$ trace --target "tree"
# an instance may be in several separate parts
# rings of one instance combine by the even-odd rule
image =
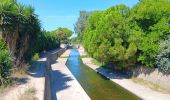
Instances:
[[[135,55],[137,51],[137,45],[136,41],[140,40],[138,39],[140,38],[133,39],[134,36],[137,36],[135,32],[133,32],[135,31],[130,29],[130,25],[128,20],[130,13],[130,9],[124,5],[119,5],[111,7],[105,11],[99,11],[93,12],[88,21],[87,27],[84,34],[84,46],[88,53],[93,57],[100,61],[105,63],[106,64],[111,64],[115,66],[120,66],[116,68],[122,69],[120,68],[127,68],[134,65],[136,61],[136,57]]]
[[[170,4],[169,0],[141,0],[132,10],[131,18],[130,20],[137,25],[134,27],[139,27],[142,34],[142,40],[140,44],[139,46],[138,44],[140,55],[138,58],[138,61],[142,62],[142,64],[144,64],[149,67],[155,67],[156,63],[155,62],[155,58],[158,51],[159,46],[159,42],[165,39],[170,33],[170,23],[169,25],[170,19],[169,17],[170,13]]]
[[[6,45],[2,39],[0,39],[0,86],[7,86],[5,85],[9,84],[10,80],[10,74],[12,67],[12,62],[11,64],[12,58],[9,53]]]
[[[39,52],[51,50],[55,48],[56,48],[60,47],[60,43],[59,36],[57,35],[53,32],[48,32],[44,30],[40,30],[42,31],[39,33],[37,38],[36,41],[34,48],[35,53],[36,52]]]
[[[59,36],[59,39],[61,43],[68,43],[69,41],[70,36],[74,33],[73,32],[67,28],[60,28],[62,27],[58,28],[57,30],[53,31],[54,33],[55,34]]]
[[[75,32],[77,35],[77,39],[76,37],[77,40],[76,41],[80,43],[81,43],[84,35],[84,31],[85,31],[87,27],[88,21],[89,16],[93,13],[92,12],[84,11],[80,11],[79,17],[74,27]]]
[[[91,16],[89,17],[87,27],[85,28],[83,41],[86,51],[93,57],[94,57],[100,61],[104,61],[105,63],[114,65],[120,68],[128,68],[128,66],[132,66],[136,63],[136,59],[138,62],[152,68],[157,66],[156,65],[155,59],[159,49],[159,43],[164,40],[169,36],[170,36],[170,16],[169,18],[170,12],[170,1],[168,0],[140,0],[140,2],[131,9],[130,8],[125,6],[126,5],[117,5],[109,8],[109,9],[102,11],[97,11],[93,12]]]
[[[10,51],[15,58],[15,66],[17,66],[17,67],[22,65],[22,63],[26,61],[26,59],[30,59],[32,51],[33,50],[31,50],[37,36],[37,35],[40,31],[40,24],[36,14],[35,15],[33,7],[29,6],[23,6],[23,5],[16,2],[16,0],[1,0],[0,5],[0,21],[1,19],[0,25],[0,29],[2,32],[2,36],[3,40],[7,43]],[[28,57],[29,55],[29,58]]]
[[[156,63],[159,69],[163,70],[165,72],[170,72],[170,38],[160,43],[158,53],[156,57]]]

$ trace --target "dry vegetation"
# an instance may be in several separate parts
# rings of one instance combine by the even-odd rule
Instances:
[[[25,92],[20,98],[20,100],[38,100],[35,96],[36,91],[35,88],[31,87],[29,88],[25,91]]]
[[[153,90],[156,91],[164,93],[170,93],[170,90],[166,89],[162,87],[157,84],[155,84],[151,82],[144,80],[140,78],[132,78],[132,80],[136,83],[140,84]]]
[[[0,86],[0,97],[1,97],[13,88],[19,85],[26,83],[28,80],[27,76],[28,70],[30,66],[31,65],[24,65],[24,67],[16,69],[13,69],[12,73],[11,74],[11,83],[6,86],[2,86],[4,85]]]

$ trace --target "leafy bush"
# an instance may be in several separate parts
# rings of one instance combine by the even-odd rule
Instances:
[[[72,31],[67,28],[64,27],[64,28],[61,27],[59,28],[58,29],[51,32],[53,34],[57,35],[58,36],[61,43],[68,43],[69,41],[69,37],[74,33]]]
[[[154,68],[156,65],[155,59],[159,48],[159,43],[164,40],[164,39],[170,35],[170,16],[169,18],[170,12],[170,1],[168,0],[140,0],[139,3],[132,8],[130,8],[124,5],[119,5],[111,7],[109,9],[102,11],[94,11],[88,19],[88,22],[83,35],[83,44],[86,50],[89,54],[91,56],[97,59],[98,61],[103,62],[106,64],[111,64],[121,69],[124,68],[128,68],[135,65],[137,61],[142,64],[146,65],[147,67]]]
[[[11,63],[12,61],[11,57],[6,47],[5,43],[1,40],[0,41],[0,86],[7,86],[5,85],[9,84],[10,80],[10,77],[12,65]]]
[[[159,48],[159,45],[160,41],[161,41],[170,34],[170,18],[168,17],[170,14],[170,4],[169,0],[142,0],[132,9],[132,13],[130,18],[131,22],[134,22],[131,24],[135,24],[135,27],[139,27],[140,30],[139,30],[142,34],[142,38],[140,44],[141,45],[138,45],[139,54],[138,61],[145,65],[149,67],[155,67],[156,63],[155,62],[155,58]]]
[[[55,34],[52,32],[48,32],[44,30],[42,30],[38,35],[37,40],[36,38],[36,42],[34,46],[34,52],[39,52],[46,51],[56,48],[60,46],[59,36]]]
[[[2,36],[3,39],[8,45],[9,50],[11,54],[15,57],[14,66],[17,67],[22,67],[23,63],[29,62],[34,54],[34,53],[52,49],[60,46],[60,41],[63,42],[67,42],[68,38],[73,32],[66,28],[60,28],[54,32],[47,32],[43,30],[41,32],[41,25],[37,15],[36,16],[35,11],[33,7],[29,5],[24,5],[17,2],[17,0],[1,0],[0,5],[0,32]],[[57,31],[58,34],[54,33]]]
[[[75,24],[74,29],[76,34],[77,34],[79,35],[75,38],[75,42],[82,42],[83,38],[83,35],[85,34],[83,34],[87,27],[88,21],[88,19],[92,13],[93,12],[84,11],[80,11],[79,15],[80,15],[78,19]]]
[[[37,53],[35,53],[33,57],[34,60],[38,60],[39,58],[39,54]]]
[[[14,66],[18,67],[22,65],[22,63],[27,61],[27,59],[31,59],[31,57],[34,53],[33,52],[33,47],[36,42],[36,38],[38,33],[39,33],[41,28],[40,23],[38,17],[34,12],[34,8],[32,6],[28,6],[18,3],[17,0],[1,0],[0,5],[0,28],[2,37],[8,45],[10,52],[15,57]]]
[[[59,48],[60,47],[60,43],[68,43],[69,39],[69,38],[72,34],[73,32],[70,30],[66,28],[59,28],[53,31],[49,31],[51,32],[48,31],[42,30],[41,31],[38,35],[36,39],[36,42],[33,48],[34,48],[34,53],[37,52],[47,51],[55,48]]]
[[[105,64],[111,64],[115,66],[120,69],[125,68],[127,68],[133,66],[135,63],[136,62],[135,55],[137,51],[137,44],[139,40],[140,34],[136,34],[136,31],[131,30],[129,26],[130,26],[130,23],[128,23],[128,20],[130,9],[124,5],[119,5],[111,7],[105,11],[99,11],[93,12],[91,16],[89,18],[88,25],[85,31],[84,36],[84,46],[88,53],[93,57],[99,61]],[[136,37],[138,38],[133,38]]]
[[[170,72],[170,37],[169,39],[164,41],[165,42],[160,43],[159,47],[159,51],[157,56],[156,57],[156,61],[158,68],[159,68],[165,72]]]

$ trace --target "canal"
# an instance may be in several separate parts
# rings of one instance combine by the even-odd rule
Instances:
[[[72,50],[66,64],[69,69],[79,82],[83,88],[92,100],[139,100],[141,99],[134,95],[130,92],[121,87],[115,83],[111,82],[111,81],[106,79],[98,74],[93,70],[87,66],[83,64],[78,51],[77,49],[72,49]]]

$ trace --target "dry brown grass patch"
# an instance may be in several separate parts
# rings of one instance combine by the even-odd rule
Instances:
[[[36,89],[33,87],[31,87],[27,89],[23,95],[21,95],[20,100],[39,100],[35,97]]]

